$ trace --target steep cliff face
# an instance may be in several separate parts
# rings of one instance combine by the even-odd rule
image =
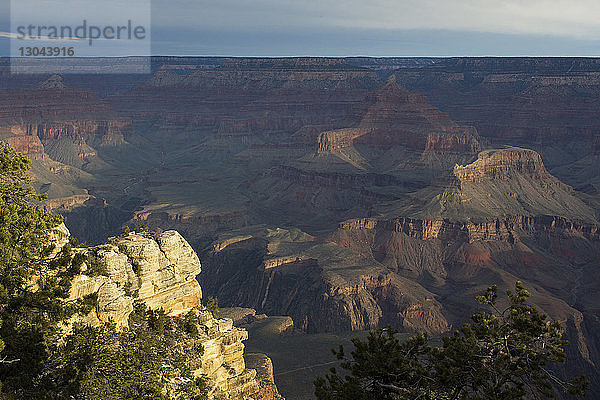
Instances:
[[[454,175],[461,181],[476,182],[482,182],[486,180],[510,180],[515,173],[528,175],[531,179],[538,180],[550,177],[546,170],[539,154],[533,150],[516,148],[510,148],[501,150],[489,150],[480,153],[476,161],[466,166],[456,166],[454,169]]]
[[[360,330],[373,328],[391,323],[397,326],[404,326],[407,331],[423,330],[434,333],[446,332],[450,327],[441,310],[441,306],[432,294],[382,267],[371,256],[330,241],[323,241],[297,230],[277,229],[266,229],[255,227],[245,231],[252,233],[243,240],[220,239],[211,250],[203,254],[205,267],[211,272],[202,281],[204,287],[226,305],[244,305],[271,315],[288,315],[292,317],[295,326],[308,332]],[[224,284],[224,276],[229,283]]]
[[[119,118],[109,120],[89,120],[61,121],[49,123],[29,124],[22,127],[23,131],[28,135],[36,135],[42,140],[57,140],[63,138],[82,139],[86,139],[93,144],[106,145],[118,145],[124,143],[124,136],[132,132],[131,120]]]
[[[476,219],[465,221],[435,220],[421,220],[409,218],[400,218],[392,220],[378,222],[373,228],[381,228],[403,234],[421,240],[431,240],[436,239],[447,240],[451,238],[461,238],[470,242],[481,241],[513,241],[523,236],[551,233],[555,235],[575,235],[591,240],[600,240],[599,227],[594,224],[578,221],[573,221],[564,217],[539,215],[534,217],[520,216],[507,216],[498,218]],[[351,221],[340,224],[340,228],[346,229],[361,225]]]
[[[478,153],[481,149],[481,147],[474,135],[461,135],[453,133],[432,133],[427,136],[427,141],[421,158],[425,158],[433,156],[445,157],[457,154],[465,154],[472,155]]]
[[[96,308],[89,315],[79,318],[82,322],[95,325],[112,319],[119,327],[127,327],[129,314],[133,311],[133,301],[141,302],[151,309],[162,309],[169,315],[176,315],[193,311],[198,317],[199,337],[181,345],[189,349],[194,376],[206,376],[210,391],[210,398],[218,400],[233,399],[259,400],[280,398],[273,382],[269,386],[264,381],[265,377],[257,378],[256,370],[246,368],[243,341],[247,339],[247,331],[234,327],[232,319],[215,319],[212,314],[201,305],[202,292],[195,276],[201,272],[200,262],[192,247],[175,231],[168,231],[155,235],[134,233],[110,239],[108,244],[80,250],[89,254],[89,260],[72,284],[69,300],[79,299],[89,295],[97,295]],[[55,235],[58,244],[64,244],[69,232],[64,228]],[[204,350],[200,354],[193,349],[199,346]],[[104,266],[105,271],[98,272],[98,265]]]
[[[261,389],[260,398],[266,400],[277,400],[282,398],[278,393],[277,389],[274,384],[273,364],[270,358],[264,354],[258,353],[252,353],[250,354],[246,354],[244,358],[248,367],[257,371],[257,378]]]
[[[41,160],[45,158],[44,147],[38,136],[32,135],[22,135],[20,134],[16,135],[12,133],[14,127],[10,127],[7,129],[0,129],[0,140],[1,140],[9,144],[15,151],[26,155],[33,160]]]
[[[346,129],[342,129],[333,131],[327,131],[318,135],[318,152],[321,153],[333,152],[352,145],[355,139],[368,133],[369,129],[359,128],[350,128]]]
[[[117,146],[125,144],[125,138],[133,132],[132,124],[130,119],[119,117],[110,105],[96,97],[93,91],[69,87],[60,76],[56,75],[34,87],[24,89],[0,90],[0,103],[3,107],[0,113],[0,140],[6,140],[25,154],[35,159],[41,159],[46,154],[60,162],[52,152],[45,151],[46,146],[54,147],[54,142],[61,142],[62,152],[67,151],[67,142],[76,148],[85,145],[94,147],[103,146]],[[81,158],[88,158],[91,154],[82,154]]]

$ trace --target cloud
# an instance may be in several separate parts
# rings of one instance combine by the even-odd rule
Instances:
[[[152,0],[151,12],[153,49],[159,54],[222,55],[572,55],[600,55],[600,1],[594,0],[302,0]],[[125,3],[120,0],[11,0],[19,3],[24,10],[23,19],[35,21],[49,17],[75,24],[81,23],[83,14],[96,24],[116,23],[123,19],[143,20],[147,18],[150,0],[132,0]],[[0,31],[10,31],[9,27],[0,23]],[[23,6],[32,2],[38,7]],[[6,10],[0,7],[0,14],[6,14]],[[9,37],[0,33],[0,39]],[[83,3],[94,4],[91,8]],[[113,12],[116,6],[120,12]]]
[[[306,0],[301,2],[289,0],[222,0],[216,1],[174,0],[169,2],[156,0],[153,4],[153,23],[159,26],[196,26],[200,28],[262,30],[290,27],[310,29],[314,27],[351,28],[362,30],[377,29],[435,29],[514,34],[535,34],[585,38],[600,37],[600,25],[597,20],[600,15],[600,3],[596,0],[371,0]]]

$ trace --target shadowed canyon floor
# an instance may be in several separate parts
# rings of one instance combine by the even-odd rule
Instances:
[[[222,306],[253,308],[259,314],[291,317],[297,333],[268,340],[256,325],[250,329],[249,349],[272,353],[275,373],[319,364],[311,354],[303,365],[284,362],[285,355],[296,361],[307,346],[329,347],[359,331],[390,324],[405,332],[426,331],[434,335],[448,334],[477,309],[473,298],[492,283],[506,289],[520,279],[533,293],[532,301],[547,314],[563,322],[569,342],[567,370],[587,373],[593,381],[593,395],[600,393],[600,377],[595,369],[600,361],[600,293],[599,161],[600,125],[596,111],[600,102],[600,63],[594,59],[445,59],[291,58],[287,59],[154,58],[151,76],[108,76],[102,80],[81,75],[12,77],[2,69],[0,138],[32,158],[37,187],[50,196],[45,206],[66,216],[67,227],[82,240],[98,244],[127,225],[179,230],[197,251],[204,268],[199,280],[206,295],[217,297]],[[286,382],[281,388],[288,399],[308,398],[311,380],[305,376],[297,398]]]

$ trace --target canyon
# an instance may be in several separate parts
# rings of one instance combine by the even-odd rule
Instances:
[[[276,331],[274,342],[311,340],[326,334],[340,335],[391,325],[406,333],[424,331],[437,338],[455,330],[478,308],[473,298],[494,283],[504,290],[520,279],[531,292],[533,304],[564,325],[569,362],[561,373],[576,370],[589,374],[594,395],[600,392],[598,333],[600,309],[597,303],[600,250],[598,185],[600,64],[595,59],[509,58],[380,59],[372,58],[193,58],[153,57],[152,74],[98,77],[81,75],[11,77],[0,64],[0,139],[31,158],[35,187],[49,196],[45,208],[63,214],[70,232],[125,268],[114,277],[122,286],[135,276],[140,296],[178,311],[197,301],[201,293],[218,299],[221,306],[254,309],[255,314],[288,317],[294,322],[290,339]],[[161,241],[134,234],[131,239],[115,237],[126,225],[135,230],[177,230],[182,236],[164,236],[164,242],[187,240],[203,264],[196,289],[195,260],[179,272],[159,271],[160,280],[179,295],[162,294],[161,283],[143,285],[145,261],[135,261],[142,250],[161,248]],[[281,391],[286,398],[295,400],[295,389],[292,382]],[[226,323],[220,334],[245,335]],[[269,372],[269,362],[257,356],[253,362]],[[159,254],[151,265],[170,266]],[[124,320],[127,304],[114,319]],[[103,310],[94,317],[101,321],[110,310]],[[269,353],[267,338],[259,351]],[[142,267],[135,273],[129,270],[136,262]]]

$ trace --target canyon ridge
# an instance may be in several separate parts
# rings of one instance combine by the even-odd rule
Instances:
[[[111,262],[110,276],[75,282],[76,298],[95,292],[105,302],[90,319],[126,321],[133,300],[121,290],[127,283],[142,301],[177,314],[199,303],[201,295],[217,298],[231,320],[206,316],[205,330],[222,352],[214,355],[216,361],[202,360],[217,392],[227,392],[236,381],[249,397],[260,390],[264,398],[279,396],[272,379],[287,399],[311,398],[311,379],[329,367],[304,368],[332,361],[326,352],[299,365],[277,364],[286,342],[307,343],[327,335],[344,335],[390,325],[406,333],[426,331],[434,338],[450,333],[478,309],[474,297],[494,283],[504,290],[520,279],[532,294],[532,303],[564,326],[568,361],[560,373],[579,370],[592,380],[592,396],[600,396],[600,302],[600,166],[600,60],[581,58],[199,58],[153,57],[151,75],[11,75],[6,60],[0,66],[0,139],[31,159],[36,188],[49,196],[43,207],[63,215],[69,231]],[[161,230],[156,236],[118,236],[126,225],[136,232]],[[249,330],[248,347],[272,357],[242,354],[245,339]]]

